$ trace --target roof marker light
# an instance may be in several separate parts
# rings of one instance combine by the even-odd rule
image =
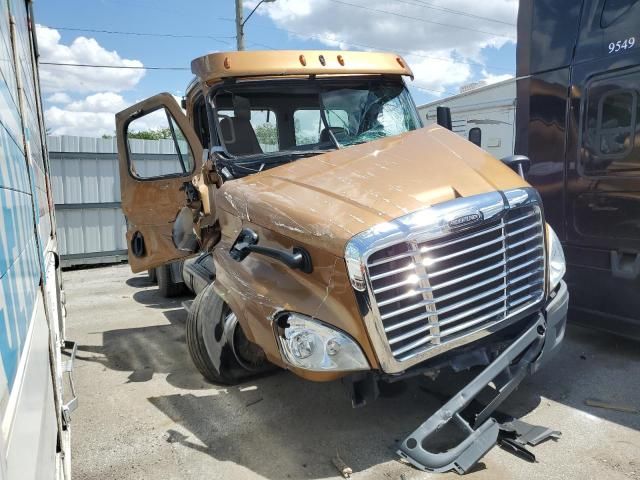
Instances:
[[[322,66],[325,66],[326,65],[326,61],[324,56],[323,55],[319,55],[319,60]]]
[[[230,64],[229,59],[228,57],[225,57],[224,64],[225,69],[229,69],[230,68]]]
[[[344,63],[344,59],[342,55],[338,55],[337,58],[338,61],[341,66],[344,66],[345,62]]]
[[[306,60],[305,56],[301,54],[299,57],[299,60],[302,66],[306,66]]]
[[[396,60],[399,65],[403,68],[407,68],[406,67],[403,61],[400,57],[396,57]]]

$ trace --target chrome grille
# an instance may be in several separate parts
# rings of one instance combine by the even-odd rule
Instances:
[[[470,333],[496,324],[539,301],[544,295],[544,239],[541,209],[535,203],[508,210],[503,216],[482,222],[464,230],[422,242],[418,240],[405,241],[380,249],[369,255],[366,264],[376,309],[393,357],[400,362],[410,359],[437,345],[447,343]]]

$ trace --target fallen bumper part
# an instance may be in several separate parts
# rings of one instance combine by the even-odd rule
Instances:
[[[536,461],[535,455],[526,448],[526,445],[535,446],[550,438],[559,439],[562,433],[546,427],[533,425],[520,420],[511,420],[500,425],[500,431],[498,439],[498,444],[504,449],[515,455],[532,463]]]
[[[513,437],[513,440],[522,446],[527,445],[535,446],[550,438],[559,439],[561,436],[561,432],[553,430],[547,427],[532,425],[520,420],[512,420],[512,421],[504,423],[500,425],[501,435]]]
[[[491,414],[531,371],[545,344],[546,319],[540,313],[525,332],[475,378],[404,440],[398,452],[400,456],[416,467],[425,471],[442,472],[453,470],[461,474],[466,473],[471,468],[497,443],[501,425],[494,419],[490,418]],[[453,422],[468,434],[458,445],[444,452],[433,452],[424,447],[425,440],[440,433],[448,422]],[[509,379],[497,389],[497,395],[475,418],[472,425],[460,414],[480,392],[492,382],[506,375]]]

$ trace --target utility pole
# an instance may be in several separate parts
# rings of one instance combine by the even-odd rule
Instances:
[[[236,8],[236,28],[237,50],[240,51],[245,50],[244,37],[244,26],[246,23],[259,7],[264,3],[273,3],[277,0],[260,0],[249,14],[244,20],[243,17],[243,0],[235,0]]]
[[[243,0],[235,0],[236,10],[236,30],[237,50],[241,51],[245,50],[244,39],[244,33],[243,10]]]

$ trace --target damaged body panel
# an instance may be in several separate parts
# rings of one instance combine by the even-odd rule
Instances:
[[[403,79],[413,74],[401,57],[388,54],[308,51],[304,52],[236,52],[211,54],[192,61],[195,78],[186,96],[186,119],[171,96],[162,94],[121,112],[117,117],[123,208],[127,216],[131,266],[134,272],[197,254],[203,261],[187,259],[183,266],[185,282],[198,294],[187,319],[186,339],[194,364],[209,381],[233,384],[275,365],[311,381],[343,380],[351,388],[354,407],[376,398],[378,381],[393,382],[419,375],[436,376],[441,369],[466,370],[483,367],[483,371],[404,441],[398,454],[423,470],[465,472],[497,441],[500,428],[491,413],[508,394],[552,354],[562,341],[568,296],[563,282],[564,258],[555,233],[546,224],[540,197],[513,169],[439,125],[423,129]],[[163,145],[168,174],[145,179],[144,162],[151,146],[140,139],[133,123],[160,111],[168,123]],[[424,440],[449,422],[462,426],[466,439],[445,452],[432,452]],[[496,390],[495,399],[469,417],[464,416],[472,400],[489,385]]]

